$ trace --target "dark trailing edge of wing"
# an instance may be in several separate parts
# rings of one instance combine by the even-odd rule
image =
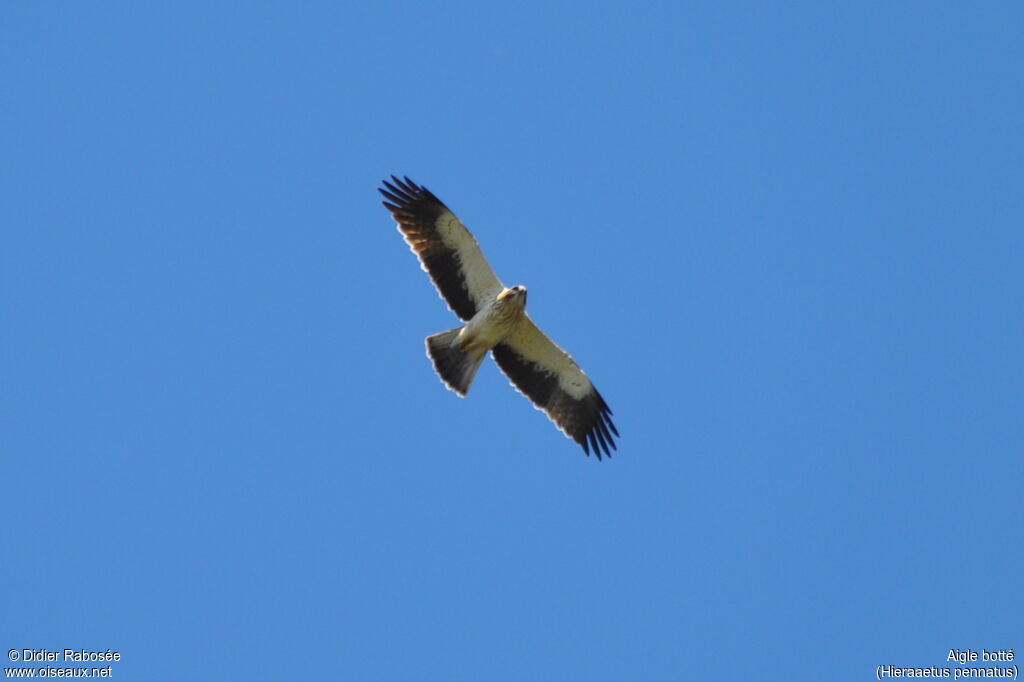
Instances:
[[[456,252],[445,245],[437,231],[437,220],[448,209],[436,196],[424,187],[417,185],[406,176],[403,181],[392,174],[392,182],[383,181],[383,187],[377,189],[388,201],[382,202],[397,222],[400,230],[449,305],[462,320],[470,320],[477,311],[476,306],[468,291]]]
[[[499,344],[492,349],[493,357],[504,372],[520,390],[536,405],[545,411],[565,433],[582,447],[588,456],[592,450],[599,460],[603,455],[611,457],[611,450],[617,449],[612,436],[620,436],[611,420],[612,412],[596,389],[592,387],[590,392],[579,401],[560,388],[557,375],[539,367],[534,363],[526,360],[505,344]]]

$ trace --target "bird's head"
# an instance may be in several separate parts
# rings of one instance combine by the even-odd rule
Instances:
[[[502,291],[498,296],[498,300],[503,302],[510,301],[516,301],[520,306],[525,307],[527,294],[527,290],[525,286],[517,285]]]

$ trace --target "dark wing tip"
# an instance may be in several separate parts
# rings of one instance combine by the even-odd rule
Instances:
[[[613,451],[617,450],[615,439],[619,434],[611,420],[611,411],[598,392],[594,390],[592,394],[578,401],[571,401],[572,407],[566,410],[559,410],[552,416],[573,440],[580,445],[588,456],[592,453],[600,460],[604,457],[611,458]]]
[[[392,174],[390,181],[386,179],[382,180],[382,186],[377,189],[383,196],[394,204],[396,208],[408,210],[417,204],[434,203],[445,208],[443,203],[429,190],[425,187],[417,184],[405,175],[403,180]],[[389,212],[394,210],[389,207]]]
[[[595,409],[589,424],[577,433],[574,440],[581,445],[588,457],[592,449],[599,461],[603,456],[611,459],[612,453],[617,447],[614,438],[620,436],[610,417],[612,412],[598,392],[595,389]]]

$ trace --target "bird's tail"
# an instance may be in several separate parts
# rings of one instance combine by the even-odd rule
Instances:
[[[426,337],[425,341],[428,354],[438,375],[449,388],[461,396],[465,396],[486,353],[486,350],[463,348],[459,342],[458,335],[462,328],[461,326]]]

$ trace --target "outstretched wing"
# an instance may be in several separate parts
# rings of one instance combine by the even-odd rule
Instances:
[[[385,181],[378,191],[388,200],[382,203],[393,215],[403,236],[453,312],[465,321],[471,319],[484,303],[492,299],[504,288],[484,257],[474,237],[451,211],[430,191],[406,178],[402,180],[392,175],[392,182]]]
[[[543,410],[562,432],[581,445],[587,454],[593,450],[599,460],[603,455],[611,456],[611,450],[616,448],[612,435],[619,435],[611,419],[612,412],[586,375],[569,355],[555,344],[525,315],[505,340],[492,349],[493,356],[498,365],[517,389],[532,401],[537,408]]]

